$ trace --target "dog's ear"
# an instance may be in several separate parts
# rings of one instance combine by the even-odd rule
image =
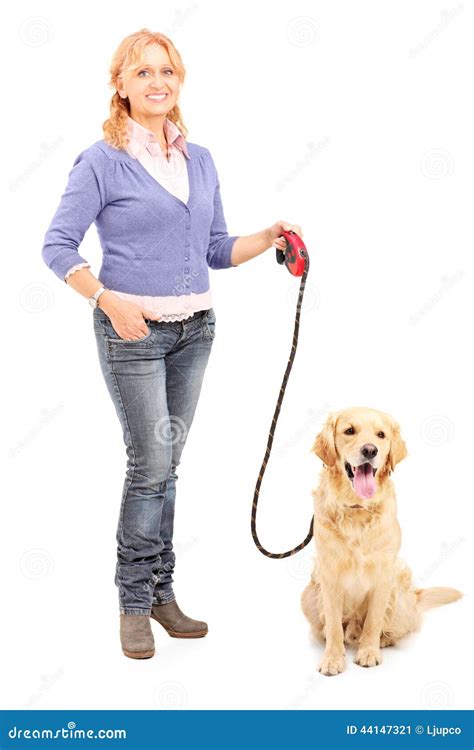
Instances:
[[[336,417],[334,414],[330,414],[322,430],[317,436],[311,450],[321,459],[326,466],[332,467],[336,462],[337,456],[335,444],[334,430],[335,430]]]
[[[396,465],[407,456],[407,449],[405,443],[400,434],[400,428],[399,424],[392,420],[392,433],[390,450],[388,456],[388,467],[390,471],[393,471]]]

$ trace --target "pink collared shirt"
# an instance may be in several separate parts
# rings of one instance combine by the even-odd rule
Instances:
[[[148,172],[155,179],[168,191],[187,204],[189,196],[189,188],[186,161],[189,156],[185,139],[175,124],[166,117],[164,124],[165,135],[168,145],[169,160],[163,153],[161,147],[154,134],[130,117],[128,117],[129,129],[129,139],[126,149],[131,156],[138,159]],[[161,321],[166,322],[185,319],[197,311],[212,308],[212,301],[210,289],[203,293],[179,296],[158,297],[132,294],[111,290],[122,299],[135,303],[145,312],[152,313],[160,317]],[[79,263],[67,271],[65,279],[76,270],[85,267],[90,267],[90,263]]]

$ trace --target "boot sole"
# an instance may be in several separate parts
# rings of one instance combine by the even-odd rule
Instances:
[[[169,629],[164,625],[151,613],[150,617],[159,623],[166,631],[171,637],[178,638],[194,638],[203,637],[208,634],[208,630],[198,631],[190,633],[180,633],[176,631],[173,631]]]
[[[171,631],[165,628],[166,632],[172,637],[179,638],[196,638],[203,637],[208,634],[206,633],[209,631],[200,631],[193,633],[178,633],[174,631]]]
[[[123,652],[127,657],[137,659],[141,659],[150,658],[154,656],[155,652],[155,650],[140,652],[131,652],[124,649],[122,649]]]

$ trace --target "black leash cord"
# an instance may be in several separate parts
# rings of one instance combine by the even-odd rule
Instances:
[[[285,558],[294,554],[303,549],[310,541],[313,535],[314,516],[311,520],[310,528],[307,536],[303,542],[293,549],[289,551],[281,553],[273,553],[268,551],[260,544],[256,530],[256,516],[260,487],[270,454],[276,425],[285,392],[286,386],[293,363],[298,341],[299,323],[301,309],[306,279],[309,269],[309,257],[306,253],[304,271],[302,275],[297,305],[293,338],[292,347],[286,370],[283,379],[268,438],[265,454],[256,484],[252,506],[251,521],[251,531],[254,542],[261,553],[271,558]]]

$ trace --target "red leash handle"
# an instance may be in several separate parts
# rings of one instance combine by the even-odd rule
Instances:
[[[276,249],[276,259],[279,264],[284,264],[292,275],[297,276],[302,276],[305,269],[305,265],[308,260],[308,253],[305,245],[301,237],[292,230],[287,231],[283,231],[282,235],[285,239],[287,244],[285,250]]]

